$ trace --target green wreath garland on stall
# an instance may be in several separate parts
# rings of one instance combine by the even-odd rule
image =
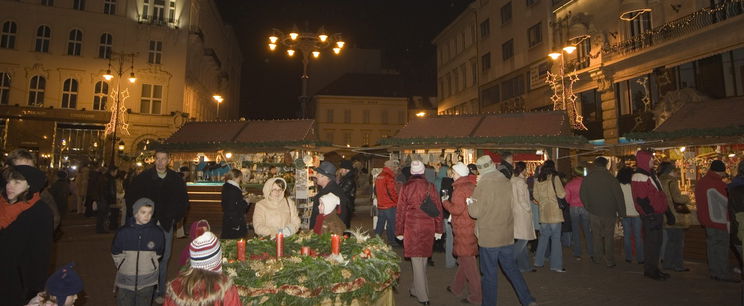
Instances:
[[[316,235],[311,232],[302,232],[284,239],[284,257],[276,260],[276,244],[274,240],[262,237],[246,240],[245,261],[237,261],[237,240],[223,240],[223,273],[231,276],[245,305],[317,305],[328,300],[347,304],[355,300],[368,304],[378,299],[389,286],[396,286],[400,270],[399,264],[400,258],[387,244],[378,237],[372,238],[358,231],[353,231],[351,236],[341,238],[340,255],[331,255],[331,234]],[[303,246],[311,248],[310,255],[299,255]]]

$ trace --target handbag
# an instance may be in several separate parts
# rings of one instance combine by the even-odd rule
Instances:
[[[673,197],[672,200],[674,211],[681,214],[690,214],[691,212],[686,203],[682,203],[674,202]],[[669,192],[670,190],[670,196],[671,194],[671,184],[675,181],[671,181],[668,187]]]
[[[438,217],[440,213],[436,206],[431,199],[427,189],[426,197],[425,197],[423,202],[420,206],[419,208],[430,217],[433,218]]]
[[[556,196],[557,201],[558,205],[561,210],[564,210],[569,207],[569,205],[565,198],[559,198],[557,195],[557,193],[555,188],[554,179],[557,177],[553,175],[551,185],[553,187],[554,193]]]

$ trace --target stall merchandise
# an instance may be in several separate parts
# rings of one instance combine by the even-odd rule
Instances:
[[[223,272],[233,278],[244,305],[297,305],[344,304],[370,305],[381,304],[379,299],[392,298],[391,291],[397,284],[400,271],[398,255],[378,237],[373,237],[355,230],[349,237],[337,237],[334,245],[334,236],[329,234],[317,235],[306,231],[279,240],[275,239],[256,238],[242,242],[235,240],[223,240]],[[238,245],[244,243],[245,255],[238,253]],[[277,258],[277,252],[284,254]],[[238,260],[239,256],[246,261]]]

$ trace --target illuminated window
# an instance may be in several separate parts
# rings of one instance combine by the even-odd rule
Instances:
[[[28,106],[42,106],[44,103],[45,85],[46,81],[44,77],[39,76],[35,76],[31,78],[29,89],[29,95]]]
[[[16,37],[17,27],[16,22],[8,21],[3,24],[2,31],[0,35],[0,48],[4,48],[11,49],[15,47],[15,41]]]
[[[103,10],[104,14],[115,15],[116,9],[116,0],[104,0],[104,8]]]
[[[45,25],[42,25],[37,28],[35,43],[35,51],[45,53],[49,51],[49,47],[51,35],[51,31],[49,27]]]
[[[112,35],[107,33],[101,34],[99,48],[99,53],[98,57],[100,58],[104,58],[108,59],[111,58],[112,48]]]
[[[151,114],[160,114],[163,97],[163,87],[160,85],[143,84],[142,89],[140,109],[140,113]]]
[[[100,81],[95,84],[94,88],[94,92],[93,109],[96,110],[106,110],[106,105],[108,97],[109,91],[109,85],[102,81]]]
[[[148,63],[153,64],[161,64],[162,52],[162,41],[149,41]]]
[[[74,29],[69,32],[68,46],[67,51],[67,55],[79,56],[81,55],[82,43],[83,35],[81,31],[77,29]]]

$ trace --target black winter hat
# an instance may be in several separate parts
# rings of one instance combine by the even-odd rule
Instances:
[[[33,194],[41,191],[46,184],[46,177],[42,171],[34,167],[25,165],[16,165],[18,166],[13,166],[14,170],[20,173],[26,180],[30,187],[28,193]]]
[[[724,172],[726,171],[726,167],[724,163],[720,160],[715,160],[711,163],[710,170],[718,172]]]
[[[340,164],[340,168],[342,169],[346,169],[351,170],[353,169],[353,164],[351,160],[342,160]]]
[[[73,263],[69,263],[50,276],[46,283],[46,290],[48,294],[57,298],[58,305],[64,305],[68,296],[75,295],[81,292],[83,288],[83,284],[81,279],[77,273],[71,268],[75,265]]]

